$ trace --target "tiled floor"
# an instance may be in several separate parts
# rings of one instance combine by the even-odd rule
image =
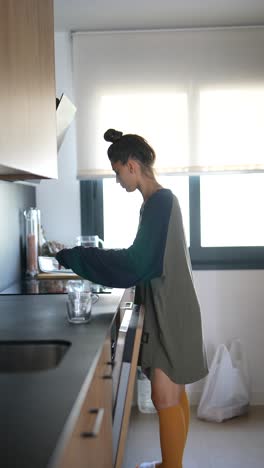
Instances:
[[[183,468],[264,468],[264,406],[252,406],[248,415],[243,416],[229,420],[223,423],[211,423],[198,420],[196,416],[196,408],[192,408],[191,422],[190,430],[184,455]],[[144,461],[160,460],[160,454],[158,424],[157,414],[141,414],[135,405],[132,410],[123,466],[122,468],[135,468],[136,463],[140,463]]]

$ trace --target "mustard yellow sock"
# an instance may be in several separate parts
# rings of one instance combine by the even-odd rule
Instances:
[[[181,405],[177,405],[170,407],[164,408],[158,411],[160,435],[160,441],[162,457],[162,463],[157,465],[160,468],[182,468],[182,461],[186,438],[185,418],[183,409]]]
[[[181,395],[180,404],[183,410],[184,414],[185,422],[186,434],[186,438],[187,440],[188,429],[189,431],[190,415],[190,409],[188,397],[186,391],[184,390]]]

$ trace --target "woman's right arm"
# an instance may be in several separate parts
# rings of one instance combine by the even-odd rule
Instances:
[[[172,204],[172,195],[170,191],[162,191],[157,193],[149,199],[145,206],[140,225],[135,239],[132,245],[127,249],[108,249],[76,247],[72,249],[64,249],[56,255],[56,259],[64,266],[71,269],[80,276],[93,282],[112,287],[128,287],[136,285],[141,282],[149,280],[155,277],[161,276],[163,269],[163,260],[166,243],[168,227]]]

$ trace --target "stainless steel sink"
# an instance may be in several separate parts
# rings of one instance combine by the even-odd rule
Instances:
[[[0,372],[5,373],[30,372],[35,372],[50,369],[56,367],[60,362],[71,344],[70,342],[59,340],[53,340],[47,341],[43,340],[31,341],[0,341]]]

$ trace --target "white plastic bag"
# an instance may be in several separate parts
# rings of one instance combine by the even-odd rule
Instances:
[[[143,413],[156,413],[156,410],[152,402],[151,397],[151,385],[150,381],[140,368],[139,366],[138,368],[137,389],[137,401],[139,410]]]
[[[197,412],[198,418],[212,421],[221,422],[225,420],[245,413],[248,411],[250,395],[249,394],[249,379],[247,361],[243,348],[239,339],[235,339],[231,343],[229,350],[224,344],[219,345],[216,351],[206,380]]]

